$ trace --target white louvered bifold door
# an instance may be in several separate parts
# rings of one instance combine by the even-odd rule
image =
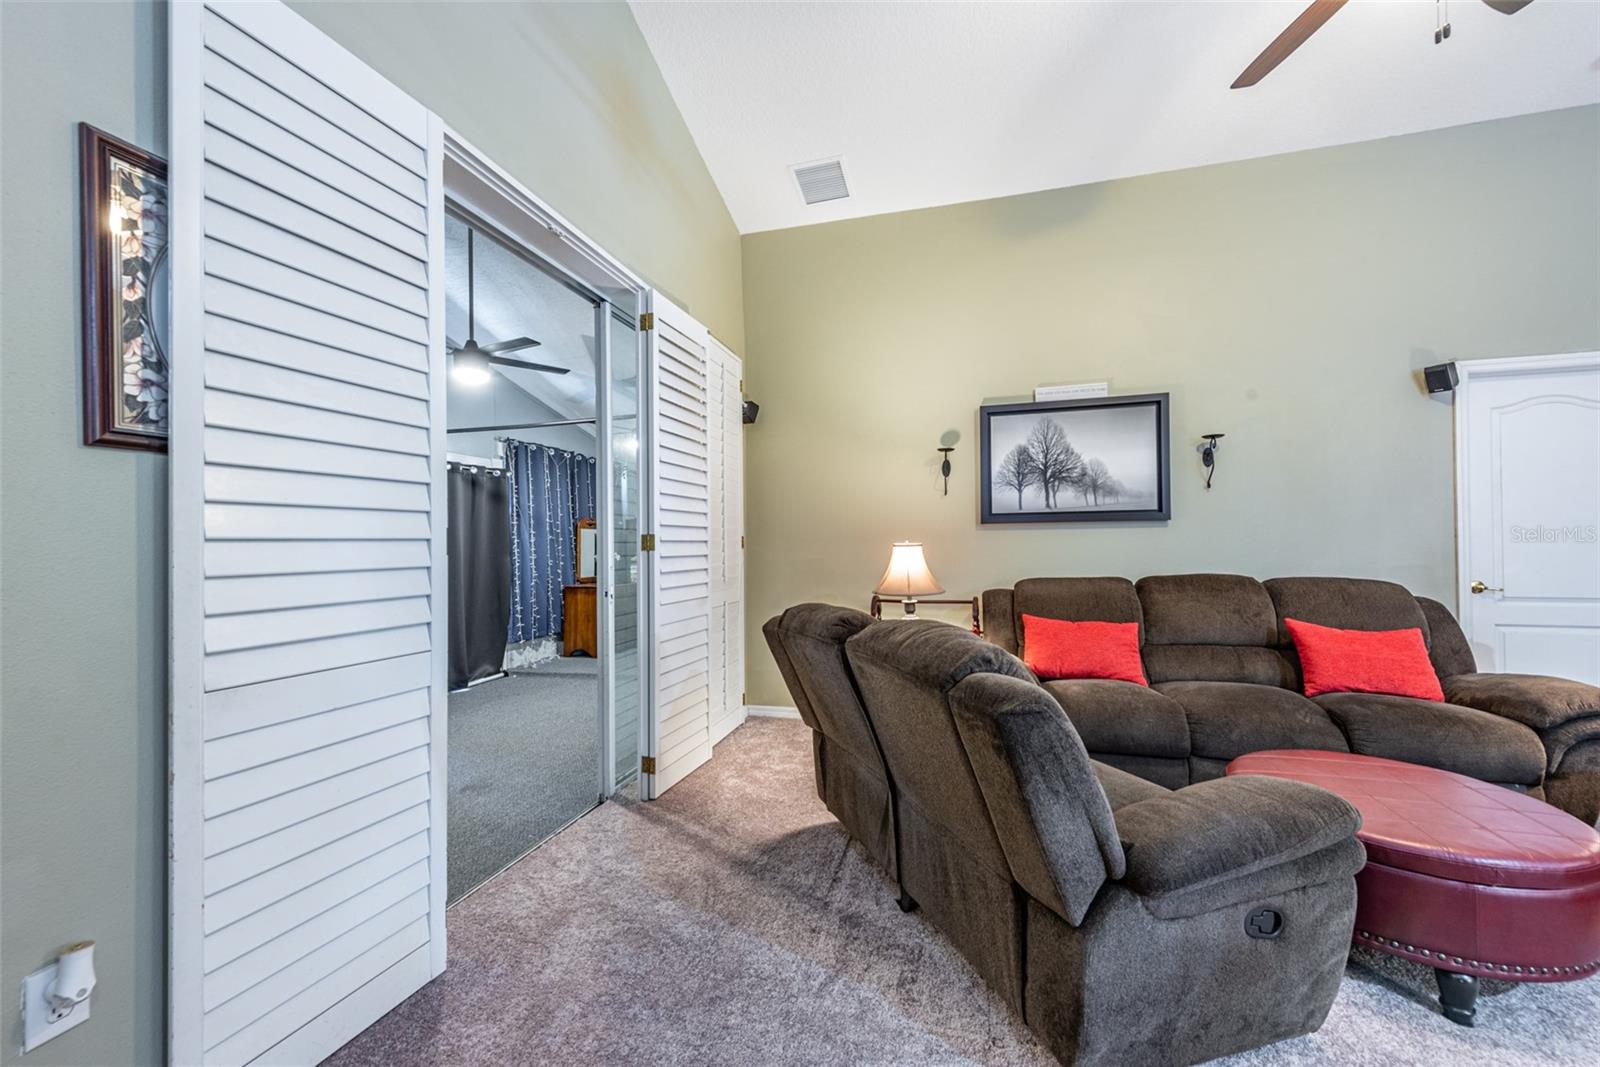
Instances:
[[[713,708],[711,737],[714,744],[744,721],[743,660],[742,360],[713,337],[708,346],[708,389],[711,410],[708,461],[710,474],[708,503],[711,519],[712,570],[710,617]]]
[[[442,133],[437,118],[279,3],[171,4],[171,259],[174,321],[171,459],[172,643],[170,965],[170,1057],[175,1064],[315,1063],[444,968],[445,629]]]
[[[645,775],[645,797],[657,797],[711,757],[713,710],[713,685],[710,641],[711,551],[709,436],[708,335],[704,327],[658,295],[652,294],[653,327],[650,332],[652,398],[649,464],[653,549],[651,556],[651,705],[646,754],[654,756],[654,773]]]

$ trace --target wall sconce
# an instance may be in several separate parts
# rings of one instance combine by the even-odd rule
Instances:
[[[939,469],[943,479],[943,495],[948,496],[948,481],[952,471],[950,455],[961,437],[958,430],[947,430],[941,437],[937,451],[941,453],[942,459]]]
[[[1197,448],[1206,472],[1205,487],[1208,492],[1211,487],[1216,465],[1216,454],[1220,446],[1217,442],[1226,435],[1222,433],[1212,433],[1201,435],[1204,440]]]

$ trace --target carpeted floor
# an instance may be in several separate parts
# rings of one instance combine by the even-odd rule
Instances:
[[[450,911],[448,971],[330,1058],[335,1067],[375,1065],[607,1064],[639,1059],[656,1065],[945,1064],[1049,1065],[1055,1062],[937,934],[916,916],[899,913],[889,884],[871,868],[816,799],[812,784],[809,734],[799,722],[754,718],[718,746],[714,760],[657,802],[607,802]],[[1426,1065],[1466,1063],[1533,1067],[1592,1066],[1600,1059],[1600,980],[1541,986],[1489,985],[1479,999],[1480,1025],[1471,1031],[1448,1023],[1432,1008],[1432,972],[1383,957],[1365,956],[1353,963],[1328,1021],[1318,1033],[1223,1061],[1235,1065]]]
[[[585,671],[558,666],[487,681],[449,696],[449,802],[448,897],[453,902],[507,866],[531,848],[595,806],[600,793],[599,760],[598,680],[593,660],[586,660]]]

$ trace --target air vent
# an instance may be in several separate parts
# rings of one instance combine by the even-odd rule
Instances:
[[[850,195],[840,157],[795,165],[791,168],[803,200],[808,205],[846,198]]]

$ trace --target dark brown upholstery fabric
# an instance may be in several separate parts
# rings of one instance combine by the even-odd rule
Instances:
[[[1414,596],[1399,584],[1369,579],[1317,577],[1288,577],[1267,580],[1264,584],[1274,604],[1279,630],[1278,643],[1282,646],[1293,646],[1283,622],[1283,618],[1292,618],[1324,626],[1369,631],[1382,631],[1416,627],[1422,631],[1425,643],[1429,642],[1429,624]]]
[[[1469,643],[1456,619],[1442,603],[1426,597],[1416,597],[1417,602],[1427,620],[1430,640],[1430,657],[1437,675],[1442,679],[1455,674],[1473,673],[1477,670],[1475,659]]]
[[[1586,757],[1593,769],[1600,770],[1600,715],[1571,720],[1549,730],[1540,732],[1540,739],[1546,751],[1548,773],[1564,768],[1572,769],[1584,766]]]
[[[1546,801],[1591,825],[1600,827],[1600,769],[1558,773],[1547,778],[1544,784]]]
[[[1092,758],[1114,768],[1143,779],[1160,787],[1171,789],[1181,788],[1190,783],[1189,767],[1190,759],[1133,755],[1123,755],[1112,753],[1092,753]]]
[[[1176,758],[1186,757],[1190,750],[1188,726],[1181,706],[1151,688],[1130,682],[1099,679],[1073,679],[1044,682],[1043,686],[1065,712],[1087,749],[1098,758],[1103,754],[1122,754]]]
[[[1242,776],[1201,783],[1126,806],[1115,812],[1116,829],[1121,838],[1128,868],[1122,883],[1144,896],[1165,894],[1243,876],[1306,856],[1354,836],[1362,821],[1354,806],[1331,792],[1299,782]]]
[[[1069,578],[1032,578],[1017,582],[1014,588],[1013,605],[1016,638],[1021,655],[1025,656],[1026,638],[1021,619],[1024,614],[1070,621],[1142,622],[1139,602],[1132,583],[1126,579],[1114,577],[1073,577]]]
[[[1302,686],[1294,657],[1276,648],[1220,645],[1162,645],[1146,644],[1142,650],[1147,679],[1152,683],[1189,680],[1244,683],[1274,686],[1297,690]]]
[[[1113,812],[1121,807],[1150,797],[1162,795],[1170,790],[1148,780],[1098,760],[1092,760],[1092,766]]]
[[[1476,708],[1539,730],[1548,729],[1576,719],[1600,715],[1600,687],[1562,678],[1521,674],[1467,673],[1441,678],[1447,701]]]
[[[1345,738],[1322,708],[1298,693],[1274,687],[1225,682],[1181,681],[1158,684],[1155,689],[1182,706],[1187,720],[1191,755],[1227,761],[1250,752],[1272,749],[1291,748],[1349,751]]]
[[[1009,588],[984,590],[981,597],[981,619],[985,638],[1014,655],[1020,655],[1021,649],[1018,637],[1017,618],[1014,609],[1013,590]]]
[[[1026,1021],[1064,1065],[1190,1065],[1316,1030],[1324,1020],[1344,976],[1355,909],[1354,879],[1345,873],[1323,881],[1282,891],[1267,888],[1253,900],[1169,921],[1153,917],[1147,899],[1120,885],[1108,885],[1083,928],[1075,929],[1036,902],[1030,902],[1027,927]],[[1282,934],[1274,940],[1251,939],[1243,932],[1249,914],[1263,904],[1279,911],[1285,918]]]
[[[1258,580],[1244,576],[1221,574],[1154,575],[1140,579],[1135,587],[1143,612],[1147,645],[1225,645],[1267,647],[1277,644],[1277,623],[1272,600]]]
[[[950,690],[950,707],[1015,880],[1029,894],[1074,924],[1079,923],[1105,881],[1123,877],[1124,859],[1113,814],[1086,751],[1059,708],[1033,683],[1000,675],[974,673]]]
[[[871,623],[870,617],[858,611],[820,603],[794,606],[762,627],[769,646],[803,719],[823,740],[814,748],[819,797],[880,868],[892,878],[899,878],[893,793],[882,755],[845,659],[845,641]]]
[[[1546,755],[1534,732],[1521,725],[1472,708],[1393,695],[1338,693],[1314,697],[1344,734],[1352,752],[1392,759],[1452,771],[1487,781],[1532,786],[1541,783]]]
[[[900,883],[925,915],[1010,1004],[1021,1007],[1024,897],[1017,886],[949,709],[948,691],[974,673],[997,673],[1031,683],[1031,675],[1015,657],[971,633],[939,622],[918,620],[874,622],[847,642],[846,653],[896,790]]]

